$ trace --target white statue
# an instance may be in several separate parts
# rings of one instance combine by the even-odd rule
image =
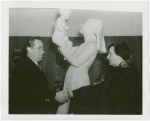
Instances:
[[[60,44],[60,41],[64,41],[66,44],[68,49],[70,49],[72,45],[72,44],[71,40],[70,42],[67,35],[69,28],[67,25],[66,19],[67,20],[68,20],[70,16],[71,12],[71,10],[69,9],[59,9],[59,12],[60,16],[57,20],[55,25],[55,29],[53,34],[52,36],[52,40],[57,46],[59,42]]]
[[[90,85],[90,82],[88,72],[89,69],[93,63],[96,57],[97,53],[106,53],[106,49],[105,42],[103,35],[102,28],[102,24],[101,20],[93,19],[88,19],[81,27],[80,33],[83,34],[84,38],[84,43],[77,47],[71,55],[70,50],[69,52],[65,43],[61,41],[58,46],[60,47],[60,51],[70,64],[71,64],[66,74],[65,79],[63,91],[65,92],[69,92],[73,90],[77,89],[84,86]],[[57,114],[68,114],[69,107],[70,103],[69,99],[68,101],[62,104],[58,107]],[[72,108],[71,107],[72,111],[74,110],[73,106]],[[81,110],[79,109],[77,109],[78,107],[77,108],[76,106],[76,110]]]

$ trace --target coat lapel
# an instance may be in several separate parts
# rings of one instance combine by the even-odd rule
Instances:
[[[25,59],[25,63],[26,67],[32,71],[32,72],[36,74],[41,73],[41,70],[40,69],[30,58],[26,57]]]

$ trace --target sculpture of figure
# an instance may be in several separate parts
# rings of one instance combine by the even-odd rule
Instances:
[[[54,42],[57,46],[59,42],[60,44],[60,41],[64,41],[68,47],[68,49],[70,49],[72,45],[72,44],[71,40],[70,42],[67,35],[69,28],[67,25],[66,20],[68,20],[70,16],[71,12],[71,10],[69,9],[59,9],[59,12],[60,16],[57,20],[55,25],[55,29],[53,34],[52,37],[53,44]]]
[[[80,87],[90,85],[90,82],[88,72],[89,69],[93,63],[96,57],[97,53],[104,53],[106,52],[106,48],[104,39],[102,31],[102,24],[101,20],[93,19],[88,19],[81,27],[80,33],[83,34],[85,42],[76,48],[72,54],[68,51],[67,46],[63,41],[60,42],[58,46],[60,47],[60,51],[69,63],[71,64],[66,74],[65,79],[63,91],[66,92],[67,92],[80,88]],[[69,108],[69,101],[70,103],[69,99],[68,101],[62,104],[58,107],[57,114],[68,114]]]

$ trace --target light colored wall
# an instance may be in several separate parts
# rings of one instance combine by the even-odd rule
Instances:
[[[138,12],[134,13],[129,12],[125,12],[105,11],[83,10],[77,10],[73,9],[70,17],[68,21],[69,30],[68,35],[70,37],[77,37],[82,35],[80,33],[79,35],[80,25],[83,23],[89,18],[94,18],[102,20],[104,29],[104,36],[141,36],[142,34],[142,13]],[[59,16],[58,9],[25,9],[21,8],[23,9],[10,9],[9,12],[9,36],[38,36],[51,37],[54,30],[54,27],[56,20]]]

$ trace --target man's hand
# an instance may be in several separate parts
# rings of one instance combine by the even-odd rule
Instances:
[[[59,102],[61,103],[66,102],[69,98],[68,94],[63,92],[64,91],[59,91],[61,92],[57,92],[56,95],[55,99]]]

